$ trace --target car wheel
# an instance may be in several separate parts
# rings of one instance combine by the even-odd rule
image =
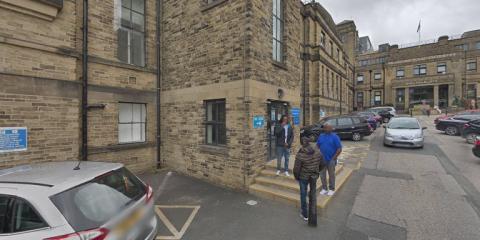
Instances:
[[[353,133],[352,138],[353,141],[361,141],[362,139],[362,135],[359,133]]]
[[[446,134],[452,136],[456,136],[458,133],[458,129],[456,127],[450,126],[446,128],[445,131]]]
[[[470,133],[466,135],[466,139],[467,143],[472,144],[474,144],[477,137],[477,134],[474,133]]]

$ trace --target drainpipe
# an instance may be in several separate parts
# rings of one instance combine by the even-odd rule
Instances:
[[[88,161],[88,0],[83,0],[83,35],[82,58],[82,100],[81,104],[82,104],[81,108],[82,122],[82,135],[81,158],[82,161]]]
[[[303,113],[302,116],[303,126],[306,126],[306,75],[307,61],[306,56],[307,56],[306,52],[307,36],[307,19],[304,15],[303,20],[304,24],[303,29],[304,27],[303,46],[303,88],[302,105],[302,109]]]
[[[161,101],[160,96],[161,98],[161,43],[160,39],[161,29],[161,20],[162,6],[161,4],[162,0],[157,0],[156,9],[157,16],[156,19],[156,57],[157,55],[156,64],[157,71],[156,76],[156,149],[157,169],[162,168],[161,157]]]

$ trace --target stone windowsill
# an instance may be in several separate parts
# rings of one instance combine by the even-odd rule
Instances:
[[[59,12],[63,7],[63,0],[25,0],[21,1],[15,0],[0,0],[0,7],[14,11],[34,17],[49,21],[53,21],[57,16]]]
[[[206,5],[202,6],[201,12],[202,10],[202,12],[207,11],[226,2],[229,0],[217,0],[213,2],[209,4],[204,4]]]
[[[155,142],[141,142],[139,143],[118,144],[114,145],[97,147],[89,147],[89,154],[97,154],[109,152],[115,152],[124,150],[128,150],[146,148],[153,147],[155,146]]]
[[[228,149],[226,145],[209,145],[203,144],[198,146],[201,153],[204,153],[214,155],[226,156],[228,153]]]
[[[279,62],[272,59],[272,64],[276,67],[286,70],[288,70],[288,69],[285,63],[283,62]]]

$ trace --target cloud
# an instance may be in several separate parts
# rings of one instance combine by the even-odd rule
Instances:
[[[424,40],[435,39],[443,35],[456,35],[471,30],[480,29],[480,1],[476,0],[315,0],[320,3],[329,11],[336,22],[347,20],[354,20],[359,31],[359,36],[369,35],[374,45],[385,43],[398,44],[412,43],[418,41],[417,27],[421,18],[422,25],[421,38]]]

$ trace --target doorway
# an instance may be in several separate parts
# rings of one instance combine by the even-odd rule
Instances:
[[[267,109],[268,121],[267,125],[268,129],[268,156],[267,161],[272,161],[270,160],[276,159],[276,144],[275,129],[280,126],[279,121],[283,115],[287,115],[288,113],[289,104],[287,102],[275,101],[270,101],[268,104]]]

